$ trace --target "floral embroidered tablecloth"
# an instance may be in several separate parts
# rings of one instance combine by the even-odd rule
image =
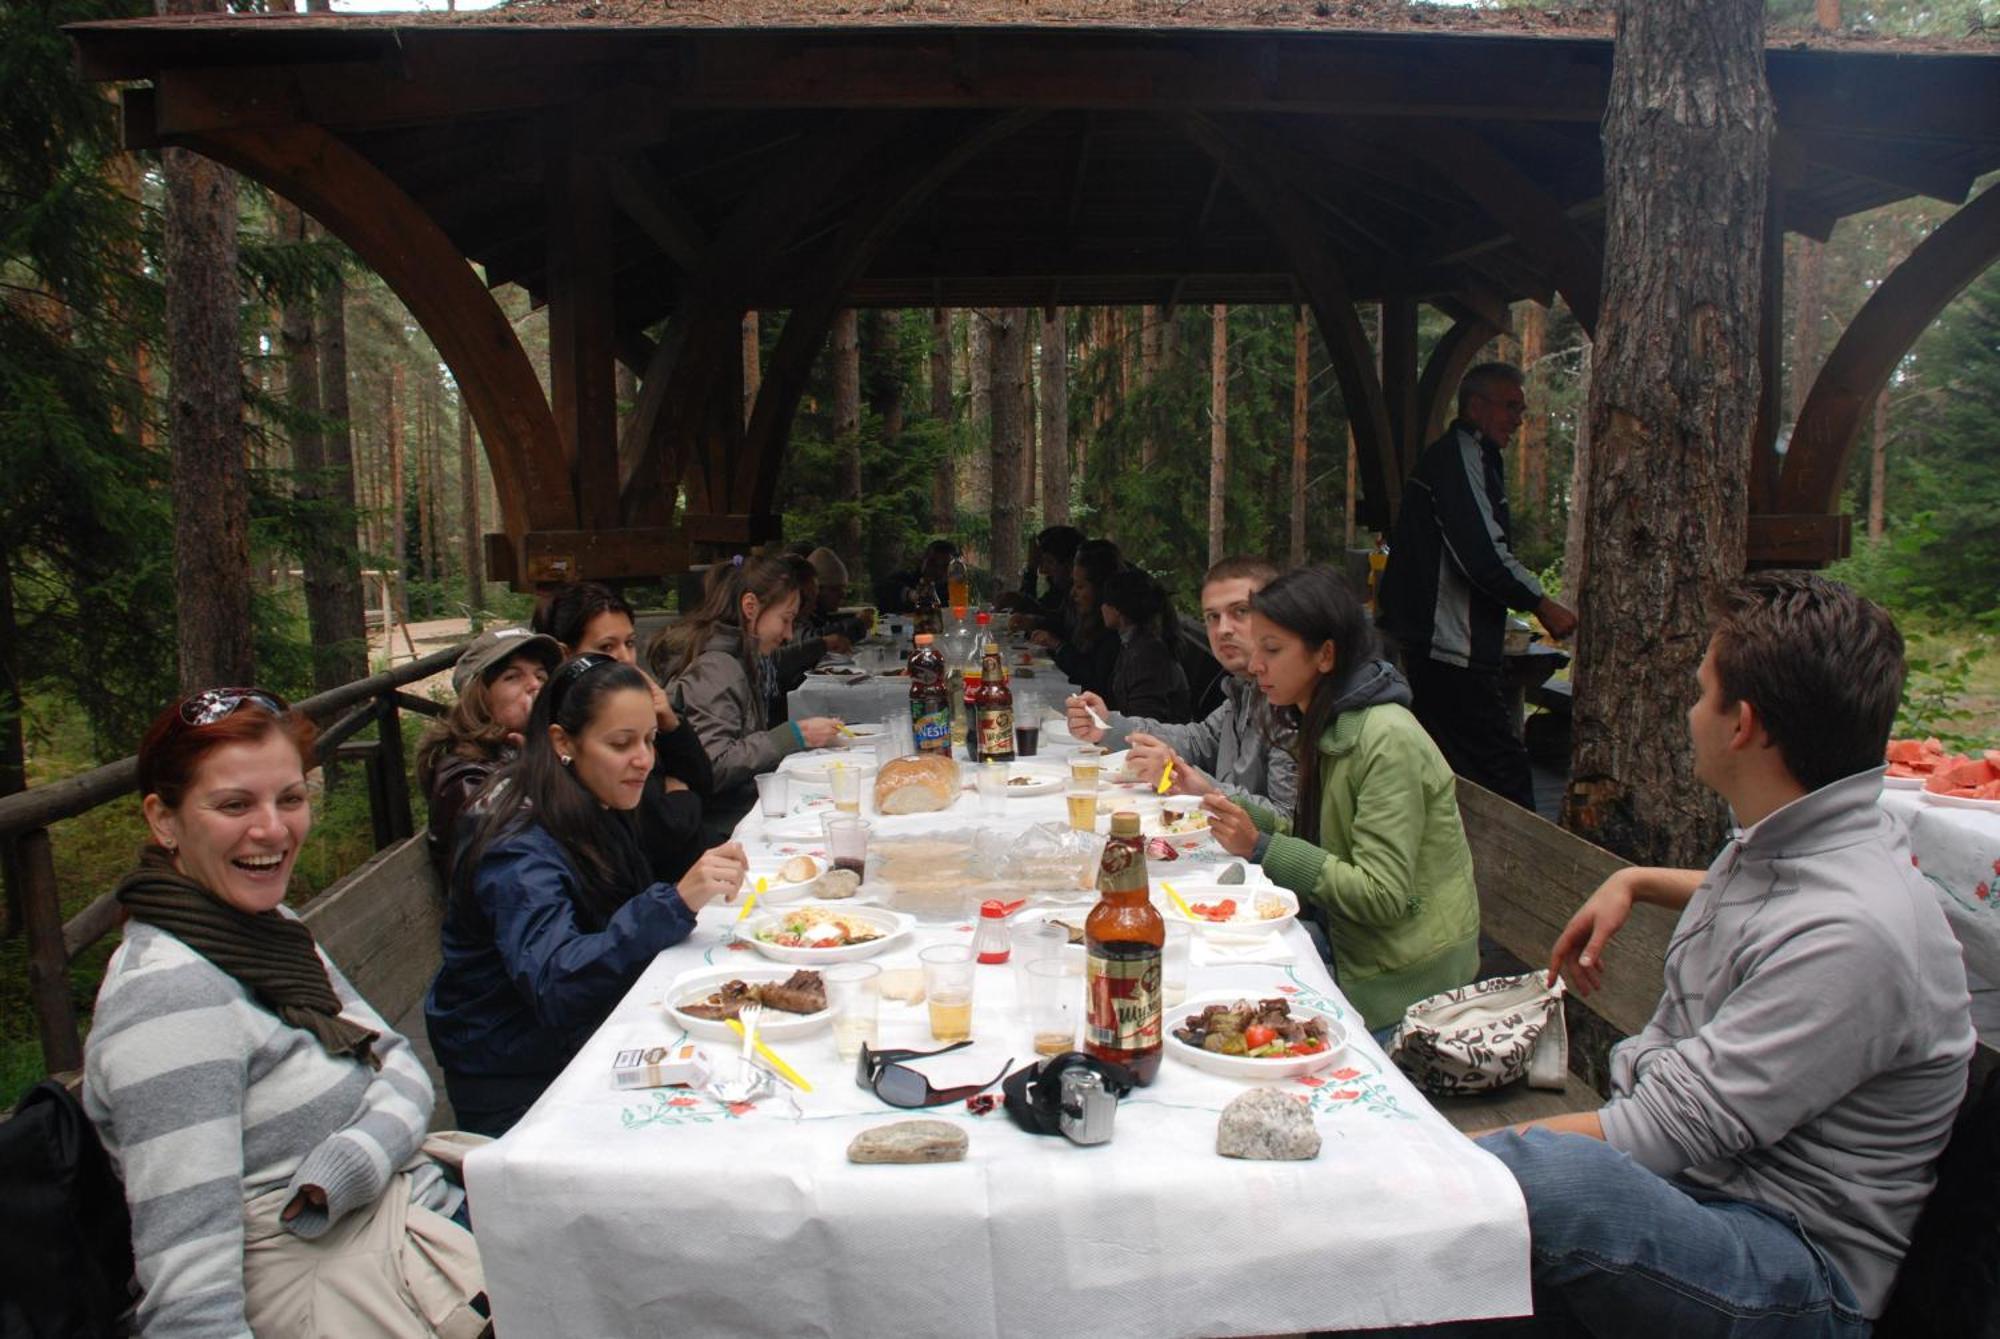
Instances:
[[[1975,809],[1937,804],[1910,790],[1885,790],[1882,808],[1906,824],[1913,860],[1939,894],[1940,903],[1964,951],[1975,1027],[1987,1044],[2000,1044],[2000,810]]]

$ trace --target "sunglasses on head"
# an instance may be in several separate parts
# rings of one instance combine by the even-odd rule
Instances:
[[[550,719],[554,719],[563,698],[574,684],[587,674],[600,666],[618,663],[613,657],[593,652],[585,652],[560,665],[544,691],[548,695]]]
[[[192,726],[211,725],[229,716],[246,704],[254,705],[274,715],[283,716],[290,711],[289,704],[282,698],[265,690],[253,688],[219,688],[202,691],[187,698],[181,703],[179,715],[183,723]]]
[[[1001,1081],[1007,1074],[1011,1056],[994,1078],[983,1083],[940,1089],[934,1088],[926,1076],[902,1063],[907,1060],[925,1058],[961,1049],[973,1043],[966,1039],[931,1051],[901,1049],[875,1050],[863,1043],[857,1064],[856,1085],[871,1091],[887,1104],[901,1108],[919,1108],[943,1105],[973,1096]]]

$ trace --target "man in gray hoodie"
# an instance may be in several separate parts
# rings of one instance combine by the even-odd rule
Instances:
[[[1681,911],[1666,958],[1663,998],[1647,1027],[1612,1052],[1612,1098],[1603,1108],[1492,1133],[1481,1140],[1520,1180],[1530,1215],[1537,1334],[1859,1336],[1882,1310],[1966,1088],[1974,1040],[1961,954],[1901,832],[1878,808],[1883,753],[1905,675],[1902,639],[1883,610],[1815,573],[1773,572],[1749,576],[1725,593],[1689,715],[1697,777],[1728,800],[1739,828],[1706,871],[1626,868],[1595,891],[1555,942],[1551,964],[1583,995],[1600,983],[1603,948],[1639,900]]]

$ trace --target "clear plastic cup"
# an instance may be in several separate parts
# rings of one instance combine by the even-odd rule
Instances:
[[[1190,925],[1169,921],[1165,927],[1165,939],[1162,956],[1162,1002],[1169,1007],[1180,1004],[1187,997],[1193,929]]]
[[[932,1035],[935,1040],[949,1043],[968,1039],[971,1035],[974,986],[976,978],[976,955],[968,945],[937,945],[921,951],[919,955],[922,966]]]
[[[1024,1004],[1030,1043],[1038,1056],[1058,1055],[1074,1049],[1083,998],[1082,984],[1060,957],[1040,959],[1027,965],[1022,976],[1027,986]]]
[[[854,764],[842,762],[831,762],[827,768],[834,809],[840,813],[854,815],[860,812],[860,770]]]
[[[1067,812],[1070,827],[1076,831],[1095,832],[1097,824],[1098,787],[1094,780],[1088,783],[1078,782],[1073,777],[1066,787]]]
[[[832,1028],[837,1051],[842,1059],[855,1059],[863,1043],[873,1047],[879,1046],[880,965],[870,962],[849,962],[829,965],[821,970],[832,1016]]]
[[[982,814],[991,817],[1005,816],[1007,806],[1008,786],[1011,770],[1009,763],[988,761],[979,765],[977,776],[977,788]]]
[[[823,817],[823,829],[826,840],[828,857],[836,868],[852,870],[858,877],[865,877],[864,871],[871,825],[858,817],[835,813]]]
[[[1028,989],[1024,978],[1027,963],[1046,960],[1061,961],[1062,950],[1068,945],[1068,931],[1048,921],[1024,923],[1016,928],[1011,938],[1011,962],[1015,971],[1017,995],[1025,1002]]]
[[[757,775],[755,779],[758,793],[761,812],[765,817],[784,817],[789,810],[789,779],[783,772],[773,771]]]

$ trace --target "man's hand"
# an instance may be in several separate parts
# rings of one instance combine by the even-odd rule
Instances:
[[[1580,995],[1588,996],[1602,984],[1602,951],[1628,919],[1634,900],[1633,869],[1619,870],[1601,884],[1571,918],[1553,945],[1546,981],[1552,986],[1558,975],[1565,977]]]
[[[698,911],[718,896],[732,903],[743,885],[747,872],[747,861],[742,845],[730,842],[711,849],[703,854],[676,885],[681,898],[691,911]]]
[[[1219,845],[1233,856],[1247,859],[1255,848],[1259,834],[1257,827],[1246,810],[1218,792],[1204,796],[1203,807],[1210,815],[1210,831]]]
[[[1051,651],[1059,648],[1061,644],[1060,638],[1054,633],[1045,629],[1037,629],[1030,634],[1030,641],[1035,645]]]
[[[1108,709],[1103,699],[1095,693],[1086,691],[1067,698],[1065,702],[1067,727],[1073,737],[1087,743],[1096,743],[1104,737],[1106,731],[1091,721],[1089,711],[1094,710],[1103,718]]]
[[[1173,761],[1177,776],[1183,768],[1181,762],[1173,749],[1162,740],[1143,732],[1133,732],[1128,739],[1129,753],[1125,771],[1128,775],[1151,786],[1155,785],[1168,762]]]
[[[1575,612],[1551,598],[1543,597],[1535,612],[1549,634],[1557,640],[1566,639],[1574,633],[1579,623]]]
[[[324,1190],[318,1186],[309,1184],[302,1186],[281,1212],[281,1221],[292,1222],[309,1205],[314,1208],[322,1210],[326,1208],[326,1196]]]
[[[832,717],[813,717],[796,722],[800,735],[807,747],[815,749],[831,747],[839,741],[842,721]]]
[[[663,787],[666,793],[687,792],[690,788],[685,782],[671,775],[667,775],[662,778]]]

